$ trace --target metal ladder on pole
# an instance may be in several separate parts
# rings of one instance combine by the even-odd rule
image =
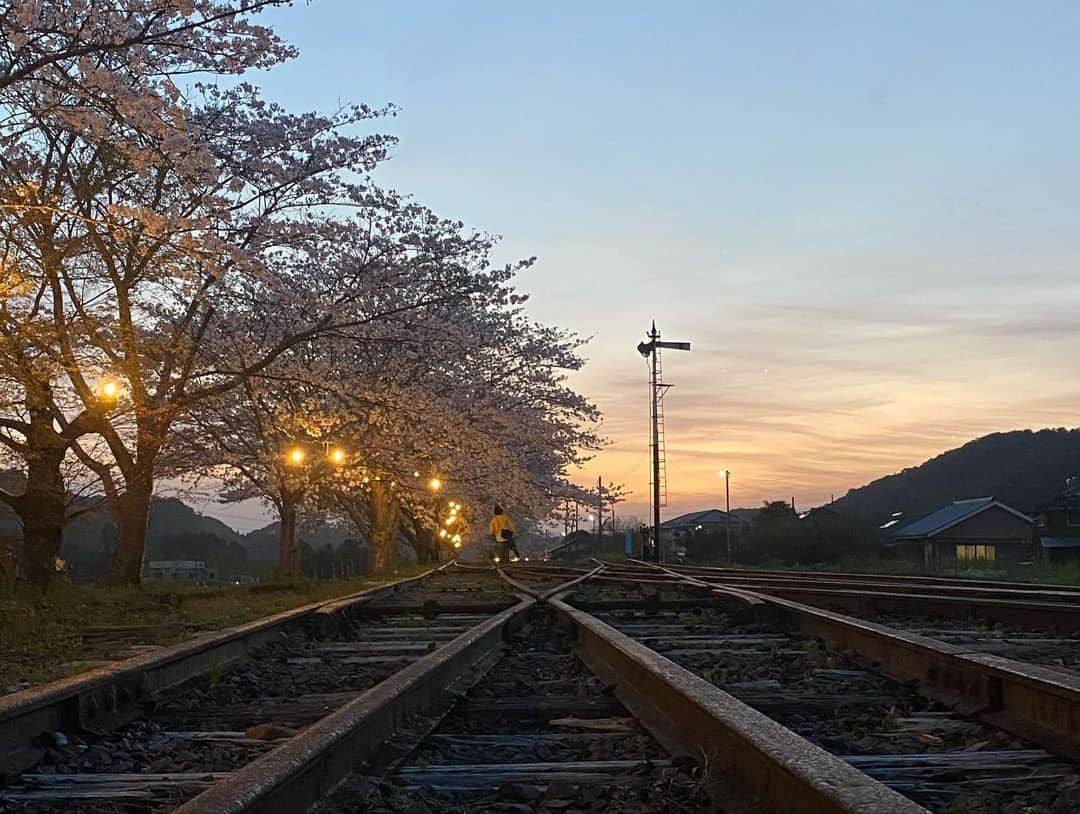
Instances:
[[[660,508],[667,507],[667,485],[664,412],[664,396],[671,385],[663,384],[662,355],[658,348],[656,352],[657,370],[657,391],[655,395],[657,415],[657,440],[655,453],[658,457],[659,464]]]

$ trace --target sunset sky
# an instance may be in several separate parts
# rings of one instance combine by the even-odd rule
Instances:
[[[605,412],[603,431],[613,442],[580,477],[622,481],[635,492],[623,513],[645,515],[648,479],[646,364],[633,349],[654,317],[667,338],[692,340],[693,352],[666,356],[670,506],[668,514],[722,504],[718,468],[730,467],[735,505],[794,497],[800,506],[816,504],[987,432],[1025,427],[1075,426],[1079,402],[1080,202],[1080,5],[1073,3],[597,3],[413,2],[317,0],[271,15],[279,32],[301,48],[301,58],[255,81],[292,108],[332,108],[341,102],[396,103],[402,112],[383,127],[402,139],[393,159],[375,177],[448,215],[504,236],[501,259],[537,255],[540,262],[521,279],[536,317],[591,336],[588,368],[574,380]]]

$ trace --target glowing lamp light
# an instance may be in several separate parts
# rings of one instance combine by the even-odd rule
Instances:
[[[501,562],[501,558],[499,556],[495,556],[493,559],[494,563],[498,564],[499,563]]]
[[[420,472],[418,471],[414,471],[414,477],[419,478],[420,476]]]
[[[454,541],[453,545],[455,549],[460,549],[462,544],[460,541]]]
[[[341,464],[345,461],[346,455],[345,451],[340,448],[332,448],[330,451],[328,457],[332,464]]]
[[[300,447],[294,447],[287,452],[287,459],[288,463],[294,466],[298,466],[304,463],[306,456],[304,450]]]
[[[445,529],[441,529],[439,533],[440,538],[446,538],[448,534],[448,533]]]
[[[452,537],[452,541],[456,544],[460,545],[462,539],[460,534],[456,534]]]
[[[102,381],[99,386],[99,397],[100,401],[106,404],[114,404],[119,400],[121,393],[121,387],[118,381],[110,378]]]
[[[429,486],[432,491],[439,491],[442,487],[442,482],[438,477],[432,478],[429,482]]]

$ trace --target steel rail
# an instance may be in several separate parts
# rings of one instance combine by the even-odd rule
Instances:
[[[499,567],[495,569],[498,575],[506,582],[517,590],[533,598],[542,603],[559,593],[567,591],[588,580],[594,578],[604,570],[605,566],[601,564],[589,571],[582,571],[574,579],[543,591],[534,589],[514,579],[508,575],[507,571]],[[540,569],[531,569],[529,573],[541,574]]]
[[[160,694],[207,673],[212,667],[230,666],[246,659],[251,651],[277,638],[284,628],[315,619],[321,623],[422,580],[447,568],[451,562],[416,576],[405,578],[340,597],[308,604],[224,630],[211,633],[149,653],[118,661],[80,675],[51,682],[0,698],[0,761],[10,773],[20,769],[19,753],[43,732],[76,729],[104,732],[129,722],[139,715],[142,704]]]
[[[697,569],[672,567],[678,573],[707,578],[714,582],[736,585],[757,586],[772,586],[798,588],[819,588],[884,590],[895,593],[917,593],[923,595],[946,596],[1072,604],[1080,602],[1080,591],[1061,591],[1045,588],[1005,588],[973,584],[963,585],[939,585],[899,581],[880,581],[871,576],[858,579],[838,579],[831,577],[816,578],[809,575],[789,576],[758,576],[753,574],[737,575],[716,575]]]
[[[906,583],[947,587],[951,586],[1060,592],[1080,594],[1080,586],[1029,582],[987,580],[970,577],[950,577],[896,574],[882,574],[822,571],[783,571],[763,569],[687,565],[674,567],[681,572],[697,572],[721,575],[773,578],[794,578],[844,580],[871,580],[881,583]]]
[[[688,583],[741,601],[758,600],[792,629],[823,638],[878,663],[884,673],[901,680],[917,680],[919,693],[1031,741],[1072,760],[1080,760],[1080,675],[968,650],[961,647],[776,596],[732,588],[684,575]],[[660,565],[648,564],[653,568],[677,573]]]
[[[915,613],[919,615],[933,614],[958,618],[976,614],[998,623],[1074,632],[1080,630],[1080,594],[1068,592],[1021,591],[1014,589],[979,588],[971,586],[943,586],[927,588],[899,583],[883,583],[863,582],[861,588],[855,583],[833,582],[831,588],[828,578],[817,581],[801,578],[769,578],[718,576],[702,569],[664,566],[668,574],[706,581],[710,584],[741,588],[816,605],[842,609],[862,615],[884,612]],[[647,568],[656,564],[634,561]]]
[[[430,708],[460,677],[493,655],[501,646],[506,630],[519,623],[526,612],[537,605],[536,592],[522,594],[519,602],[420,659],[323,718],[281,746],[241,768],[175,810],[176,814],[239,814],[244,811],[271,814],[302,811],[327,794],[388,739],[409,716]],[[581,582],[588,573],[553,588],[549,593],[566,589]],[[458,566],[467,572],[489,572],[493,569]],[[509,584],[514,582],[499,574]]]
[[[175,810],[175,814],[273,814],[302,811],[334,789],[398,730],[407,716],[429,708],[466,673],[488,663],[501,648],[504,633],[543,599],[564,623],[576,630],[577,652],[588,667],[615,686],[616,695],[658,741],[677,754],[688,754],[733,778],[753,798],[775,810],[803,814],[926,814],[926,810],[666,659],[563,601],[571,589],[603,570],[598,567],[548,591],[525,586],[533,595],[444,645],[311,726],[275,750],[240,769]]]
[[[749,795],[768,809],[793,814],[926,814],[926,810],[701,678],[618,631],[598,619],[566,603],[566,591],[547,602],[564,622],[576,631],[578,657],[598,676],[615,686],[615,695],[668,750],[689,755],[737,782]]]
[[[387,740],[408,716],[428,709],[458,679],[501,646],[505,628],[516,623],[536,601],[524,596],[519,603],[482,623],[400,671],[312,725],[282,745],[241,768],[175,810],[175,814],[239,814],[245,812],[292,814],[303,811],[325,796]]]

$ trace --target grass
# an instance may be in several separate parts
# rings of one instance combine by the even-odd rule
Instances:
[[[349,594],[383,582],[420,573],[430,566],[412,567],[400,569],[382,579],[360,577],[346,580],[269,582],[256,585],[200,587],[188,584],[153,583],[142,587],[112,587],[90,584],[54,583],[47,593],[19,584],[14,597],[0,597],[0,691],[23,680],[33,685],[92,669],[97,661],[115,659],[118,652],[137,644],[163,645],[176,643],[199,633],[226,628],[306,604]],[[107,629],[126,626],[127,631]]]

